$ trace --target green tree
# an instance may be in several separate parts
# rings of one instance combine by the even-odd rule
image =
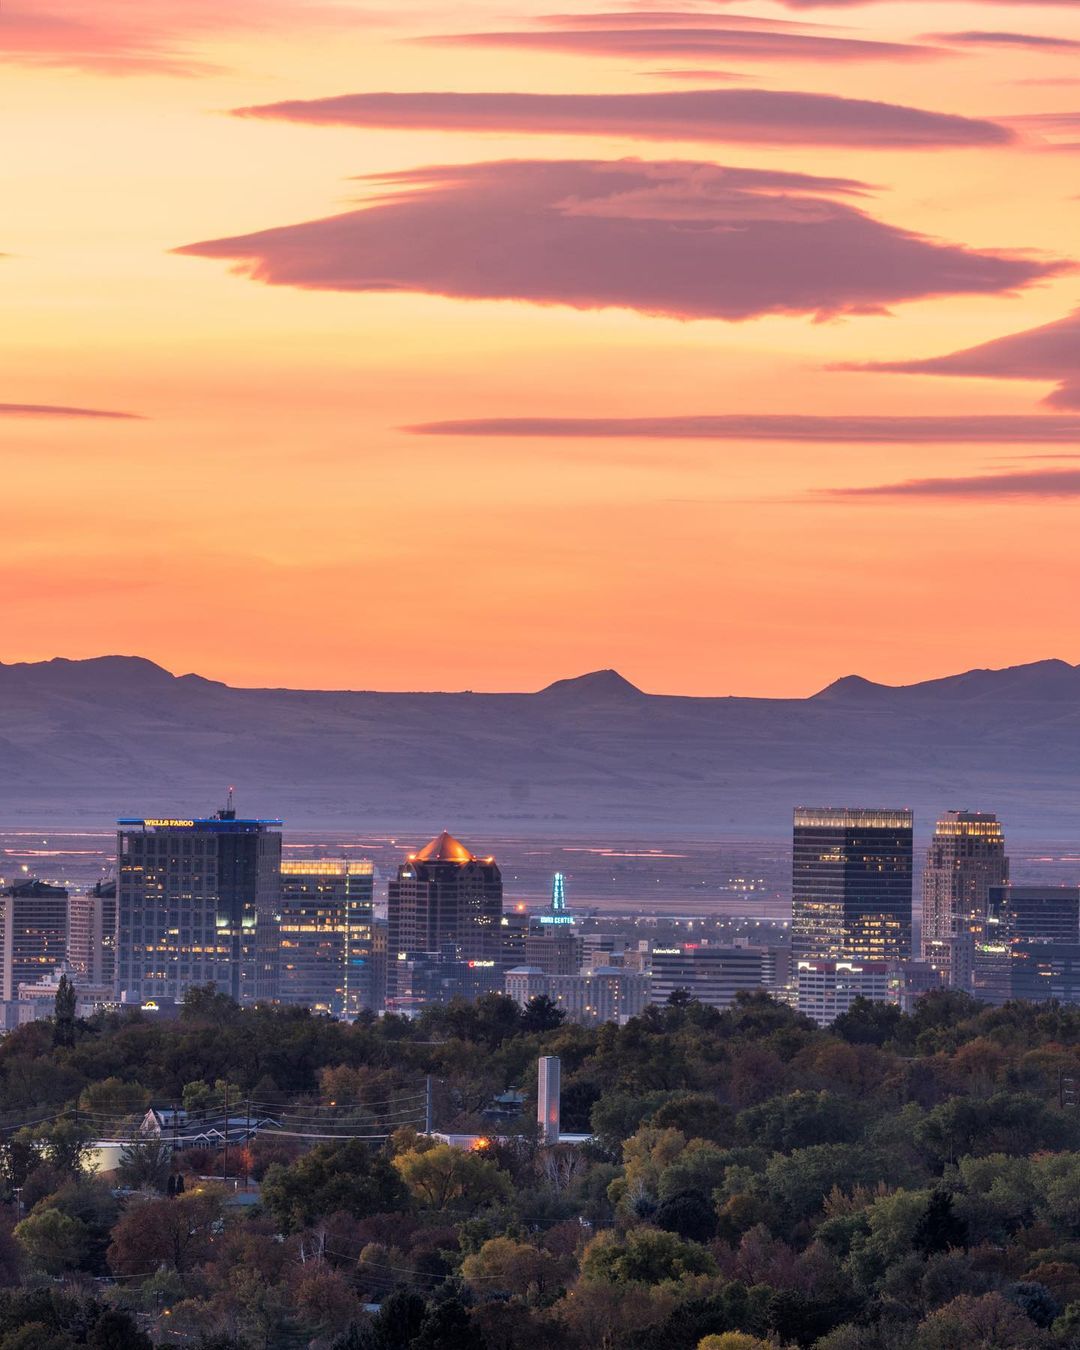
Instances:
[[[54,1043],[61,1047],[72,1047],[75,1042],[75,1028],[77,1001],[77,994],[73,984],[67,975],[63,973],[58,984],[54,1004]]]
[[[180,1017],[187,1023],[201,1023],[219,1027],[228,1025],[235,1020],[240,1010],[238,1004],[228,995],[218,990],[214,982],[203,985],[192,986],[184,996]]]
[[[512,1191],[509,1177],[479,1151],[459,1149],[444,1143],[422,1151],[410,1150],[395,1157],[393,1165],[415,1202],[425,1208],[437,1210],[453,1210],[472,1215],[489,1204],[510,1199]]]
[[[565,1021],[565,1012],[551,999],[546,995],[541,994],[531,998],[521,1011],[520,1024],[522,1031],[528,1034],[544,1034],[557,1030]]]
[[[852,1044],[872,1045],[880,1047],[893,1040],[901,1033],[903,1018],[900,1008],[894,1004],[870,1000],[860,996],[852,1001],[849,1009],[834,1020],[831,1032]]]
[[[408,1350],[418,1333],[427,1313],[425,1301],[411,1290],[399,1289],[390,1294],[382,1303],[373,1323],[373,1329],[379,1350]]]
[[[648,1227],[638,1227],[623,1235],[610,1231],[603,1232],[591,1240],[582,1255],[581,1266],[582,1279],[588,1281],[602,1281],[613,1284],[641,1283],[650,1285],[694,1275],[714,1275],[717,1269],[714,1259],[704,1246],[682,1239],[675,1234]]]
[[[0,1342],[0,1350],[74,1350],[75,1340],[65,1332],[41,1322],[29,1322],[5,1335]]]
[[[675,1194],[660,1203],[653,1218],[655,1225],[663,1230],[675,1233],[686,1239],[706,1244],[716,1235],[717,1217],[715,1209],[699,1191],[689,1190]]]
[[[165,1140],[152,1136],[126,1144],[121,1151],[118,1167],[119,1176],[123,1184],[137,1190],[165,1191],[172,1168],[173,1158],[172,1146]]]
[[[524,1298],[532,1294],[541,1296],[566,1281],[573,1267],[573,1261],[501,1234],[486,1241],[479,1250],[466,1256],[461,1267],[461,1275],[466,1284],[480,1294],[504,1293]]]
[[[734,1137],[734,1112],[710,1093],[679,1093],[673,1095],[660,1105],[650,1118],[649,1124],[657,1128],[672,1128],[680,1131],[689,1140],[703,1140],[715,1143],[731,1143]]]
[[[698,1342],[697,1350],[772,1350],[770,1343],[742,1332],[735,1331],[708,1335]]]
[[[459,1300],[451,1298],[434,1305],[424,1318],[417,1335],[409,1350],[486,1350],[484,1336],[471,1321],[465,1308]]]
[[[968,1231],[966,1222],[955,1212],[951,1192],[939,1186],[931,1195],[926,1208],[911,1239],[913,1248],[927,1256],[954,1248],[966,1248]]]
[[[35,1136],[42,1155],[47,1162],[66,1178],[80,1178],[87,1170],[93,1147],[93,1131],[87,1124],[69,1117],[64,1117],[52,1123],[39,1128]]]
[[[372,1214],[392,1212],[403,1208],[407,1197],[398,1172],[383,1154],[371,1151],[360,1139],[321,1144],[289,1166],[275,1164],[269,1168],[262,1183],[262,1201],[269,1212],[287,1231],[296,1231],[330,1214],[343,1213],[360,1220]]]
[[[813,1092],[797,1092],[775,1097],[739,1113],[735,1124],[743,1139],[770,1150],[784,1152],[819,1144],[839,1144],[855,1142],[861,1136],[864,1126],[864,1113],[857,1102],[827,1091]]]
[[[105,1308],[96,1320],[87,1337],[87,1350],[152,1350],[153,1344],[150,1337],[139,1329],[129,1314],[120,1310]]]
[[[49,1207],[36,1210],[14,1227],[14,1236],[31,1270],[52,1276],[78,1268],[87,1254],[89,1242],[88,1227],[80,1220],[63,1213],[58,1209]]]

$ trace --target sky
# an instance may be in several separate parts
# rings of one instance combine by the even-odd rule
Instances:
[[[131,0],[3,0],[0,84],[6,187],[0,222],[0,419],[6,531],[0,561],[0,661],[129,653],[235,684],[332,688],[524,690],[608,666],[652,692],[803,696],[852,671],[891,684],[1051,657],[1080,662],[1075,625],[1080,434],[1080,0],[836,0]]]

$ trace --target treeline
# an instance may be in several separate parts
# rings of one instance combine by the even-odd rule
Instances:
[[[0,1042],[0,1121],[7,1120],[0,1182],[7,1200],[0,1247],[0,1350],[65,1350],[88,1344],[106,1311],[118,1350],[139,1335],[216,1350],[697,1350],[812,1347],[822,1350],[1080,1349],[1080,1125],[1072,1083],[1080,1074],[1080,1010],[1024,1004],[989,1010],[960,994],[928,995],[910,1017],[887,1005],[859,1004],[826,1032],[760,994],[722,1013],[680,997],[622,1027],[572,1027],[543,999],[523,1011],[501,996],[429,1010],[415,1023],[389,1017],[346,1026],[291,1009],[240,1010],[212,990],[197,990],[173,1024],[134,1014],[27,1026]],[[436,1079],[437,1129],[480,1130],[492,1097],[514,1086],[527,1091],[524,1117],[464,1152],[399,1124],[382,1147],[355,1139],[308,1144],[268,1132],[250,1147],[184,1152],[184,1191],[166,1195],[177,1161],[155,1140],[128,1148],[117,1179],[88,1174],[88,1142],[95,1120],[137,1118],[151,1101],[210,1111],[229,1100],[268,1103],[310,1121],[326,1110],[357,1126],[403,1115],[427,1075]],[[592,1133],[589,1145],[542,1146],[531,1126],[536,1060],[541,1053],[563,1060],[563,1128]],[[241,1205],[233,1185],[250,1177],[255,1188]]]

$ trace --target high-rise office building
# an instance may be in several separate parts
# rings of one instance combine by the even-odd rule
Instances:
[[[472,969],[500,970],[501,958],[503,891],[501,873],[494,859],[474,856],[465,846],[445,831],[402,863],[388,888],[389,963],[388,980],[393,984],[398,963],[418,953],[445,953],[452,948],[456,960],[473,963]]]
[[[913,816],[911,811],[850,808],[797,808],[794,817],[792,920],[792,950],[794,958],[877,961],[901,959],[911,954],[913,852]]]
[[[366,1008],[374,1008],[377,998],[373,944],[373,905],[374,865],[370,861],[322,858],[281,861],[280,945],[278,999],[283,1003],[300,1005],[351,1020]]]
[[[991,888],[1003,886],[1008,880],[1009,869],[1003,829],[995,814],[948,810],[937,823],[929,848],[924,872],[921,951],[924,959],[945,972],[948,982],[957,988],[970,988],[975,948],[985,935]]]
[[[1031,940],[1069,945],[1080,942],[1080,886],[1010,885],[991,886],[988,897],[990,914],[997,922],[997,932],[1008,940]]]
[[[29,879],[6,887],[0,894],[0,1001],[16,1000],[20,983],[34,983],[65,960],[67,941],[68,890],[35,879]]]
[[[112,986],[115,981],[115,948],[117,901],[117,888],[115,880],[98,881],[87,893],[69,896],[68,905],[68,928],[67,961],[75,978],[83,980],[93,986]]]
[[[192,986],[212,983],[244,1005],[272,1000],[277,994],[278,931],[281,849],[280,820],[239,819],[231,806],[206,819],[128,818],[118,822],[117,861],[117,989],[126,1002],[144,1003],[170,999],[180,1002]]]
[[[979,999],[998,1005],[1014,998],[1040,1002],[1052,998],[1075,1003],[1080,985],[1080,886],[1006,885],[990,887],[987,923],[975,949],[972,991]]]

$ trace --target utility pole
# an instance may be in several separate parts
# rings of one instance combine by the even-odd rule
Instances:
[[[224,1098],[224,1108],[225,1112],[223,1152],[223,1178],[227,1184],[228,1176],[229,1118],[229,1086],[228,1079],[226,1079]]]
[[[430,1136],[433,1132],[433,1079],[431,1075],[427,1075],[425,1081],[425,1133]]]
[[[249,1158],[252,1145],[251,1118],[251,1098],[248,1094],[246,1108],[246,1121],[244,1186],[245,1194],[249,1190],[250,1168],[247,1161]]]

